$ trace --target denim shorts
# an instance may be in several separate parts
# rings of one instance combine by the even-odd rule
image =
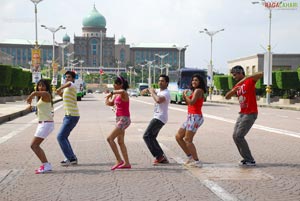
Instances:
[[[201,125],[203,124],[204,120],[202,115],[198,114],[188,114],[187,117],[186,121],[182,124],[181,128],[187,130],[187,131],[191,131],[195,133],[196,133],[196,132]]]
[[[124,130],[128,127],[131,123],[130,117],[126,116],[117,116],[116,119],[116,127],[121,129]]]

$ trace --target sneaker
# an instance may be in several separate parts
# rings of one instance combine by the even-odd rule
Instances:
[[[202,163],[199,161],[194,161],[187,164],[188,167],[197,168],[201,168],[202,167]]]
[[[52,171],[52,167],[50,163],[47,164],[49,165],[41,165],[36,171],[35,169],[35,174],[41,174]]]
[[[166,155],[165,157],[164,155],[154,160],[153,165],[166,164],[170,163],[169,162],[167,158],[166,159]]]
[[[191,157],[193,156],[188,156],[185,162],[184,161],[184,165],[188,165],[190,163],[194,161],[195,160]]]
[[[256,162],[254,161],[250,161],[242,160],[239,165],[242,166],[247,167],[245,166],[251,167],[252,166],[256,166]]]
[[[78,159],[72,159],[68,160],[70,159],[65,159],[59,163],[61,163],[61,167],[62,166],[77,165],[78,163]]]

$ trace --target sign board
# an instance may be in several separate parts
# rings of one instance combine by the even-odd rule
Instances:
[[[37,83],[41,78],[41,72],[32,72],[32,83]]]
[[[270,52],[266,52],[264,55],[264,85],[272,85],[272,53]]]
[[[54,86],[58,85],[57,84],[57,77],[53,77],[51,84]]]
[[[33,72],[38,72],[41,70],[39,69],[40,65],[41,51],[40,49],[31,49],[32,57],[32,62]]]

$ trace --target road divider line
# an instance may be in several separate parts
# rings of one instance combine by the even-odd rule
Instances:
[[[28,128],[33,125],[37,123],[36,122],[39,120],[36,118],[34,119],[28,123],[23,126],[23,127],[18,130],[13,131],[4,136],[3,135],[0,139],[0,144],[1,144],[7,141],[17,135],[21,133]],[[55,111],[61,108],[64,105],[60,105],[53,110]]]
[[[216,183],[210,180],[206,179],[204,180],[200,178],[189,169],[188,169],[190,173],[194,175],[201,183],[203,185],[207,188],[218,197],[222,200],[225,201],[236,201],[239,199],[237,199]],[[168,152],[168,156],[169,156],[174,159],[177,163],[182,164],[184,163],[184,160],[180,157],[176,156],[176,154],[168,148],[168,147],[161,143],[159,143],[163,150],[165,150]]]
[[[265,131],[272,133],[281,134],[279,135],[284,135],[297,138],[300,138],[300,133],[298,132],[291,131],[280,129],[264,126],[256,124],[255,125],[254,123],[253,128]],[[221,121],[230,123],[235,124],[236,120],[229,119],[221,117],[220,117],[213,115],[205,114],[205,113],[203,114],[204,118],[209,118]],[[176,111],[185,112],[186,114],[186,109],[176,108],[178,107],[172,107],[172,106],[168,108]],[[138,100],[133,100],[139,102],[146,104],[153,105],[153,103],[149,103],[144,101]]]

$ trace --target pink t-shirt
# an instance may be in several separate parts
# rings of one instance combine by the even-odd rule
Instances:
[[[129,106],[129,100],[126,102],[121,99],[121,95],[117,95],[117,96],[114,101],[114,103],[116,107],[116,116],[126,116],[130,117]]]

